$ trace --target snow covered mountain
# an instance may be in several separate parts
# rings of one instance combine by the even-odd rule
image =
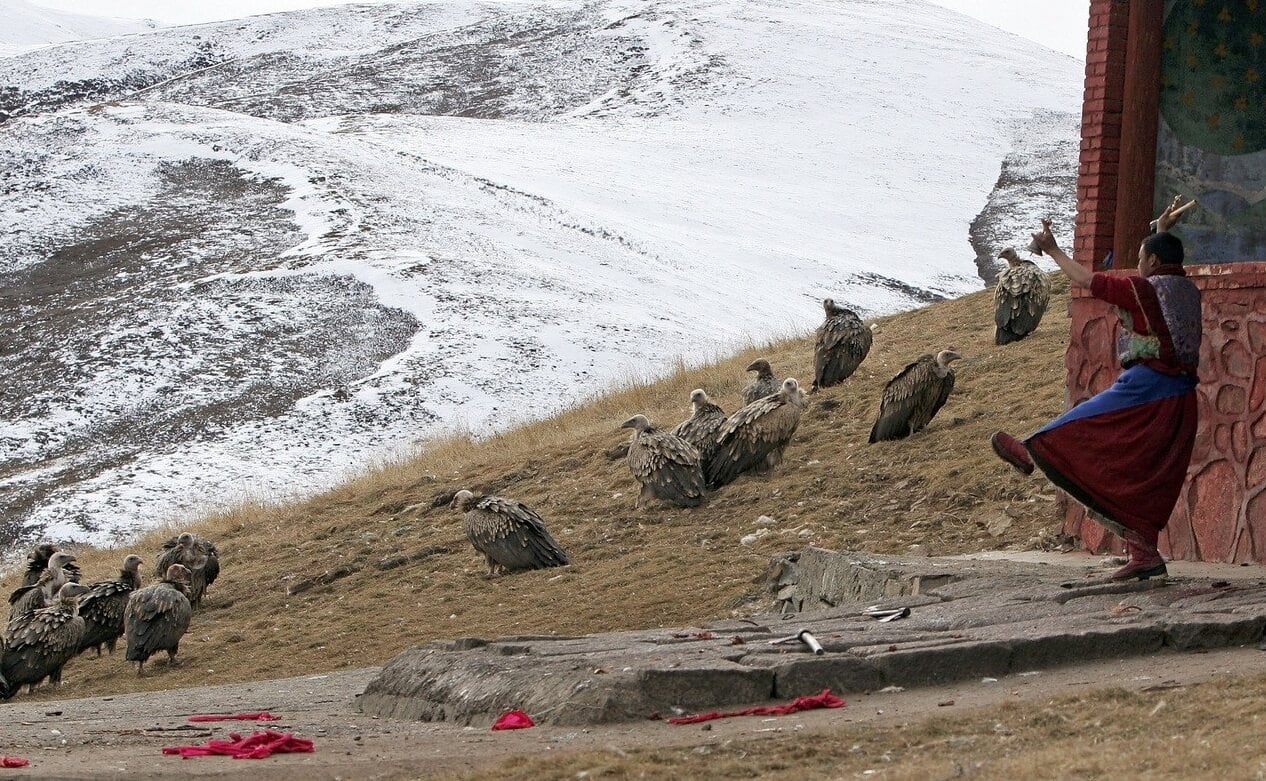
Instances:
[[[159,24],[148,20],[118,19],[80,15],[40,7],[22,0],[0,0],[0,57],[5,57],[50,44],[89,39],[106,38],[155,29]]]
[[[618,377],[663,370],[679,354],[696,361],[730,346],[815,327],[826,295],[875,315],[981,287],[976,260],[1023,239],[1039,212],[1071,226],[1081,64],[921,0],[591,0],[587,2],[446,2],[320,8],[50,47],[0,61],[0,361],[7,380],[0,395],[0,541],[37,535],[96,540],[244,498],[309,492],[443,429],[484,432],[556,409]],[[1007,206],[968,236],[972,220],[1005,188]]]

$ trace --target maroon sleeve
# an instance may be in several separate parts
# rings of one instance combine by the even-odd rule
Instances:
[[[1093,296],[1125,311],[1131,316],[1135,332],[1145,335],[1150,334],[1147,325],[1149,320],[1136,289],[1135,285],[1150,285],[1146,280],[1136,277],[1125,277],[1100,273],[1093,273],[1090,289]]]

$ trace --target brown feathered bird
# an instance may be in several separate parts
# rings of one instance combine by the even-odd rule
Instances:
[[[89,585],[90,592],[79,600],[79,612],[85,623],[85,632],[80,644],[80,652],[93,648],[100,657],[104,645],[110,654],[114,653],[117,641],[124,631],[124,614],[131,594],[142,586],[139,569],[143,561],[138,555],[129,555],[124,558],[119,577],[113,580],[98,581]]]
[[[195,609],[199,608],[206,591],[218,576],[220,569],[217,550],[214,544],[205,538],[186,532],[164,542],[155,564],[155,575],[161,578],[172,564],[181,564],[190,571],[190,581],[188,591],[188,596],[191,606]]]
[[[51,543],[42,543],[33,547],[28,554],[26,567],[21,584],[23,586],[35,585],[47,567],[48,562],[52,555],[59,550],[57,546]],[[66,571],[69,582],[80,583],[80,571],[75,564],[68,562],[62,566]]]
[[[634,429],[626,459],[631,472],[641,486],[635,507],[640,509],[651,497],[683,507],[693,507],[702,504],[706,495],[699,453],[689,442],[673,433],[657,429],[645,415],[636,415],[623,423],[621,427]]]
[[[826,320],[817,328],[815,348],[815,377],[812,390],[831,386],[842,382],[853,374],[868,354],[873,344],[873,332],[867,328],[856,313],[835,303],[833,299],[828,298],[823,301]]]
[[[757,373],[757,378],[744,388],[742,393],[743,403],[748,404],[765,397],[779,392],[782,383],[776,378],[768,361],[762,358],[751,362],[744,371]]]
[[[935,355],[925,354],[907,366],[887,383],[882,395],[880,409],[869,438],[870,442],[902,439],[925,428],[946,401],[955,385],[955,373],[950,363],[961,358],[960,354],[952,350],[943,350]]]
[[[995,343],[1000,346],[1021,340],[1037,328],[1049,304],[1051,289],[1049,277],[1030,261],[1021,259],[1013,248],[1006,248],[999,257],[1008,261],[1008,268],[999,273],[994,293],[995,317]]]
[[[124,614],[124,631],[127,641],[126,660],[138,662],[137,675],[142,675],[145,662],[154,654],[163,651],[167,652],[169,665],[175,665],[180,641],[187,630],[191,619],[192,609],[187,594],[191,573],[184,565],[172,564],[159,582],[131,593]]]
[[[796,379],[787,378],[778,393],[761,398],[739,409],[726,422],[719,433],[717,451],[708,463],[705,476],[708,487],[715,488],[731,483],[741,474],[750,470],[766,471],[775,467],[782,461],[783,452],[797,429],[807,400]]]
[[[464,513],[464,524],[467,537],[474,548],[485,556],[491,575],[526,570],[562,566],[569,563],[567,555],[546,530],[543,519],[523,502],[490,495],[478,496],[467,490],[460,490],[453,497],[449,507]]]
[[[706,465],[715,451],[717,444],[717,438],[727,418],[723,409],[712,401],[703,389],[696,389],[691,393],[692,415],[677,425],[672,432],[692,445],[698,451],[701,465]]]
[[[68,569],[77,558],[68,552],[58,551],[51,555],[37,582],[33,585],[20,587],[11,594],[9,600],[11,607],[9,618],[10,622],[28,613],[45,607],[50,604],[62,586],[71,581],[71,573]]]
[[[78,599],[90,590],[86,586],[67,582],[62,585],[48,606],[22,616],[10,623],[4,637],[3,652],[0,662],[0,698],[7,699],[13,696],[21,685],[26,684],[30,693],[46,676],[54,686],[60,684],[62,667],[77,653],[85,624],[78,614]]]

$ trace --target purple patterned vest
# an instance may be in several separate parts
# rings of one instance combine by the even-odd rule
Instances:
[[[1156,292],[1157,298],[1172,345],[1176,367],[1195,375],[1198,368],[1203,324],[1201,310],[1200,291],[1187,277],[1175,274],[1153,275],[1146,280]],[[1118,352],[1123,365],[1140,360],[1162,359],[1165,352],[1155,331],[1145,337],[1133,332],[1126,326],[1118,335]]]

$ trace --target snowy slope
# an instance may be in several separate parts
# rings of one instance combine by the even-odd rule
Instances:
[[[156,22],[78,15],[40,7],[24,0],[0,0],[0,57],[10,56],[39,47],[51,44],[91,39],[107,38],[154,29],[158,26]]]
[[[587,3],[432,3],[318,9],[49,48],[0,62],[0,153],[6,175],[0,221],[0,290],[0,333],[12,347],[0,349],[10,383],[0,399],[0,507],[13,522],[8,535],[100,538],[245,497],[314,491],[369,461],[412,446],[429,432],[460,427],[479,433],[551,411],[629,372],[654,373],[683,353],[695,361],[733,345],[814,327],[827,294],[874,315],[981,286],[967,227],[988,203],[1004,158],[1028,161],[1034,207],[1012,192],[1014,226],[1072,196],[1057,173],[1075,168],[1076,142],[1061,145],[1049,128],[1074,128],[1081,69],[1075,61],[921,1],[882,0],[746,2],[603,0]],[[1048,132],[1034,136],[1015,127],[1037,115]]]

